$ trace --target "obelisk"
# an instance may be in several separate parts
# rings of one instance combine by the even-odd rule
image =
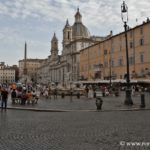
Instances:
[[[26,77],[27,73],[27,45],[25,41],[25,45],[24,56],[24,74]]]

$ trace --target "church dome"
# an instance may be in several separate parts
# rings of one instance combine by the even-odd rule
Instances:
[[[77,10],[77,13],[75,15],[75,22],[73,26],[72,27],[72,37],[75,41],[75,39],[84,38],[89,38],[90,36],[90,34],[88,30],[82,23],[82,16],[79,11],[79,7]]]
[[[72,35],[73,39],[85,38],[89,38],[90,37],[90,33],[86,27],[81,23],[78,23],[76,21],[72,27]]]

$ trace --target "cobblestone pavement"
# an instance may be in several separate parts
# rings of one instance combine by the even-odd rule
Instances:
[[[89,99],[84,96],[82,96],[79,100],[75,95],[72,99],[68,96],[66,96],[63,100],[59,95],[57,100],[54,100],[53,96],[51,99],[47,99],[41,98],[41,100],[39,100],[38,104],[34,105],[35,106],[29,105],[24,106],[18,105],[13,105],[12,106],[11,101],[9,98],[8,105],[10,107],[18,107],[29,108],[46,109],[66,110],[96,110],[95,99]],[[133,97],[132,96],[134,105],[129,107],[124,105],[125,93],[123,92],[122,91],[119,97],[112,96],[102,97],[103,101],[102,111],[103,110],[111,110],[126,109],[139,108],[141,103],[141,99],[140,95],[138,95]],[[146,108],[149,108],[150,110],[150,94],[146,92],[145,97]]]
[[[131,146],[123,145],[123,141],[128,142],[150,142],[150,111],[121,111],[116,113],[115,111],[111,112],[48,112],[38,112],[18,110],[4,110],[0,112],[0,150],[149,150],[150,146]]]

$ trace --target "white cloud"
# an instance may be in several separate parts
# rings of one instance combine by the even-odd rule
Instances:
[[[63,21],[65,16],[66,17],[71,15],[72,16],[75,8],[80,7],[80,8],[83,13],[85,12],[84,16],[88,18],[95,16],[95,18],[102,19],[102,18],[106,20],[105,16],[110,18],[110,15],[114,16],[119,14],[120,12],[120,7],[121,3],[120,2],[119,4],[117,0],[106,0],[102,1],[96,0],[86,0],[88,1],[82,0],[76,0],[72,1],[68,0],[60,0],[62,1],[56,0],[43,0],[39,1],[35,0],[15,0],[13,1],[9,0],[5,2],[0,2],[1,13],[9,15],[13,17],[19,17],[19,16],[24,18],[27,17],[41,17],[47,21],[52,21],[57,19],[58,20]],[[138,1],[134,0],[130,1],[128,0],[127,2],[129,9],[133,12],[132,15],[137,14],[139,14],[141,10],[143,14],[148,14],[149,12],[150,4],[149,0],[142,1]],[[96,23],[96,19],[94,20]],[[89,14],[88,15],[88,16],[85,15]],[[109,20],[108,18],[107,21]]]
[[[87,27],[92,35],[95,34],[100,36],[108,34],[112,28],[115,33],[123,31],[123,24],[121,20],[121,5],[122,1],[114,0],[102,0],[104,1],[96,0],[36,0],[0,0],[0,16],[1,20],[0,29],[0,37],[1,41],[0,50],[8,47],[5,47],[6,43],[15,49],[19,51],[18,58],[20,53],[19,49],[24,46],[24,41],[26,40],[28,41],[28,45],[32,52],[32,57],[36,50],[38,55],[42,57],[41,49],[44,50],[44,53],[49,53],[50,49],[50,41],[52,36],[55,30],[57,36],[59,40],[59,45],[61,45],[62,37],[62,31],[65,24],[66,19],[68,18],[71,26],[74,22],[74,16],[76,12],[78,6],[82,15],[83,24]],[[139,1],[135,0],[126,0],[129,10],[129,21],[128,23],[131,27],[136,25],[136,18],[138,18],[138,24],[145,20],[149,16],[150,12],[150,1],[148,0]]]

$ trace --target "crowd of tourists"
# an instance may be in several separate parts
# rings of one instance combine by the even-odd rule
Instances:
[[[16,84],[11,84],[13,85],[4,85],[0,86],[0,95],[1,105],[1,109],[6,109],[7,107],[7,101],[9,96],[9,94],[12,102],[12,104],[19,104],[23,105],[28,104],[37,104],[38,101],[40,97],[40,91],[36,89],[33,89],[32,86],[27,86],[29,87],[23,86],[21,86],[17,87]]]
[[[92,98],[96,97],[96,93],[99,92],[102,94],[100,95],[104,97],[105,96],[111,96],[109,95],[113,96],[111,95],[118,96],[119,96],[120,91],[120,87],[119,86],[111,87],[107,85],[99,85],[101,86],[95,85],[87,85],[85,88],[86,94],[88,98]]]
[[[117,84],[116,84],[112,86],[104,85],[99,86],[97,85],[87,85],[85,88],[86,95],[88,98],[92,98],[96,97],[96,93],[97,91],[101,91],[101,93],[103,97],[106,96],[119,96],[119,95],[121,91],[125,91],[127,87],[121,86]],[[147,88],[145,88],[139,85],[132,85],[131,88],[131,95],[134,96],[140,96],[141,94],[141,92],[146,91]]]
[[[0,85],[0,93],[1,107],[2,109],[6,109],[7,107],[7,101],[9,94],[12,102],[12,104],[21,104],[19,105],[33,104],[31,105],[37,104],[40,97],[43,97],[47,99],[51,99],[53,95],[54,100],[55,99],[57,99],[57,95],[61,95],[64,99],[65,93],[62,93],[61,90],[58,89],[56,85],[54,89],[54,87],[51,87],[47,85],[34,85],[36,86],[30,85],[24,85],[18,86],[15,84],[11,84],[13,85]],[[112,86],[104,85],[85,85],[84,88],[82,86],[82,95],[83,95],[90,99],[95,98],[96,98],[96,93],[97,91],[101,91],[101,95],[104,96],[119,96],[120,92],[121,91],[123,87],[119,85]],[[133,85],[131,88],[132,92],[132,96],[140,95],[140,92],[141,94],[143,88],[141,86],[137,85]],[[71,88],[70,94],[71,92],[73,96],[75,92],[75,89]],[[80,96],[79,92],[78,91],[77,97],[79,98]],[[69,93],[69,90],[68,91]]]
[[[35,90],[29,90],[29,91],[25,89],[21,90],[22,91],[14,89],[11,91],[11,96],[12,104],[19,104],[23,105],[28,104],[33,104],[31,105],[36,104],[37,104],[39,97],[40,96],[38,92],[35,92]]]
[[[37,104],[40,97],[43,97],[47,99],[50,99],[52,95],[54,95],[54,99],[58,98],[57,97],[57,90],[56,88],[52,90],[49,86],[43,85],[34,85],[36,86],[30,85],[26,85],[20,84],[22,85],[13,84],[9,85],[5,84],[1,85],[0,86],[0,95],[1,107],[2,109],[6,109],[7,108],[7,104],[8,96],[11,100],[13,105],[14,104],[21,104],[19,105],[33,104],[31,105]]]

